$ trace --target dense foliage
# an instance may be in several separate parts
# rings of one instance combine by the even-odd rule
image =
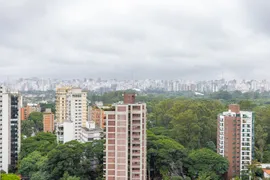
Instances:
[[[20,177],[18,175],[12,174],[2,174],[2,172],[0,176],[1,178],[0,179],[3,180],[20,180]]]
[[[51,108],[51,110],[54,114],[56,110],[55,105],[54,103],[41,103],[40,105],[41,109],[41,112],[45,112],[45,110],[49,108],[50,110]]]
[[[39,112],[32,112],[29,116],[27,120],[22,121],[21,128],[22,134],[26,136],[26,137],[30,137],[33,134],[35,134],[39,132],[43,131],[43,113]]]
[[[20,154],[20,158],[19,167],[18,173],[24,177],[28,177],[35,180],[57,180],[61,179],[66,180],[86,180],[101,179],[103,172],[103,141],[95,141],[91,143],[87,143],[83,144],[76,141],[72,141],[64,144],[57,145],[56,140],[56,136],[52,134],[43,132],[36,135],[36,136],[27,138],[22,141],[22,150]]]

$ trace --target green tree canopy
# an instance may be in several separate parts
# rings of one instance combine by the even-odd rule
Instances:
[[[211,179],[216,179],[218,180],[220,176],[227,172],[229,164],[227,160],[218,154],[209,149],[203,148],[204,149],[200,149],[192,151],[189,155],[190,163],[188,170],[190,174],[192,177],[196,177],[203,174],[204,177],[206,174],[211,176]]]
[[[76,141],[71,141],[64,144],[59,145],[48,153],[48,160],[45,166],[45,171],[50,172],[49,177],[52,180],[58,180],[63,177],[64,173],[66,172],[72,176],[76,176],[80,177],[82,173],[81,156],[83,154],[84,148],[82,144]]]
[[[162,176],[163,179],[166,179],[172,176],[180,176],[184,177],[184,163],[187,159],[186,160],[187,156],[185,148],[182,145],[175,141],[167,137],[163,136],[157,136],[155,135],[150,131],[147,132],[148,138],[148,147],[147,151],[148,161],[148,168],[151,172],[152,177],[157,177]]]
[[[20,177],[18,175],[12,174],[1,174],[1,180],[20,180]]]
[[[31,153],[35,151],[39,151],[42,155],[45,155],[57,146],[56,136],[54,134],[41,132],[42,133],[39,133],[35,136],[27,138],[22,140],[22,146],[20,154],[20,159],[22,159]]]
[[[24,158],[20,161],[18,172],[24,177],[33,177],[31,176],[41,170],[44,166],[47,160],[47,157],[42,155],[39,151],[35,151],[29,154]]]

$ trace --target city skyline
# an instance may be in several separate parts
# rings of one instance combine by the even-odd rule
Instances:
[[[138,91],[150,92],[154,91],[163,92],[174,92],[189,91],[207,93],[211,92],[224,91],[229,91],[254,92],[256,91],[261,92],[270,91],[270,81],[266,80],[237,80],[233,79],[229,80],[224,79],[220,79],[204,81],[198,81],[178,79],[170,80],[153,79],[131,80],[104,79],[99,78],[95,79],[90,78],[65,80],[55,79],[47,79],[31,78],[27,79],[19,78],[21,79],[5,82],[2,84],[10,89],[23,92],[32,91],[46,91],[50,90],[54,91],[58,88],[66,86],[74,87],[78,87],[88,91],[101,92],[120,91],[132,89]]]
[[[231,79],[235,78],[246,79],[254,78],[259,79],[270,79],[268,71],[268,61],[270,54],[267,48],[270,44],[268,21],[268,2],[260,3],[262,1],[243,1],[225,0],[217,2],[213,0],[201,1],[197,0],[189,1],[178,1],[174,0],[166,1],[127,1],[119,0],[112,2],[106,0],[97,2],[87,1],[51,1],[37,2],[28,0],[20,1],[2,1],[0,9],[3,15],[0,20],[1,30],[0,36],[1,40],[0,45],[1,58],[0,67],[0,77],[17,78],[35,76],[47,78],[98,77],[108,78],[112,77],[119,78],[125,77],[141,79],[146,78],[157,79],[161,78],[170,79],[176,76],[195,80],[210,79],[219,75],[223,72],[224,77]]]

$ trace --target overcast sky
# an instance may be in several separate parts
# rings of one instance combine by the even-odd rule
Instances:
[[[264,0],[155,0],[0,0],[0,78],[29,77],[84,78],[82,77],[123,78],[128,79],[133,77],[137,79],[147,78],[174,79],[178,78],[198,80],[222,78],[222,72],[225,78],[270,79],[270,1]]]

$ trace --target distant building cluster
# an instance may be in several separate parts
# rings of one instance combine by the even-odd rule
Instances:
[[[257,91],[263,92],[270,90],[270,82],[264,80],[260,81],[254,80],[224,80],[226,79],[203,81],[177,80],[157,80],[153,79],[135,80],[120,80],[112,79],[108,80],[96,79],[75,79],[69,80],[49,79],[31,78],[26,79],[21,79],[14,81],[3,82],[5,86],[21,91],[41,91],[54,90],[58,87],[67,86],[79,87],[79,88],[91,91],[104,92],[121,90],[134,89],[141,91],[165,91],[172,92],[191,91],[204,93],[207,92],[216,92],[220,90],[233,91],[238,90],[242,92]]]

